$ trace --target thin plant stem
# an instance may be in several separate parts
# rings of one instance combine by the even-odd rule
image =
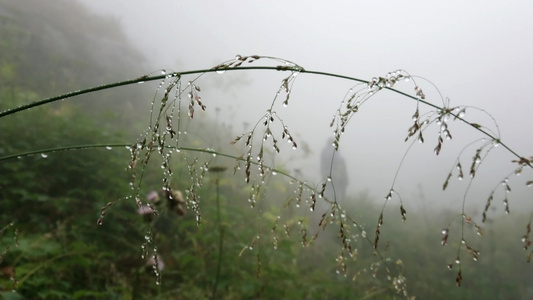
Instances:
[[[221,269],[223,249],[224,229],[221,222],[221,218],[220,197],[219,180],[218,175],[215,180],[216,190],[216,194],[217,216],[217,224],[219,231],[218,256],[216,273],[214,285],[213,286],[212,299],[216,299],[217,288],[219,282]]]
[[[129,147],[132,145],[129,143],[110,143],[108,144],[90,144],[58,147],[35,150],[23,152],[15,154],[8,155],[0,157],[0,161],[22,158],[28,156],[58,152],[68,151],[87,150],[101,148],[108,148]],[[179,147],[179,149],[184,151],[205,153],[218,156],[223,157],[234,159],[240,161],[246,161],[246,158],[239,157],[225,153],[215,151],[211,149],[206,149],[186,147]],[[293,180],[299,181],[297,178],[282,170],[274,168],[265,168],[271,171],[275,171],[277,173],[287,177]],[[168,146],[168,145],[164,148],[173,149],[177,149],[177,146]],[[306,188],[314,189],[311,185],[305,184]],[[252,161],[250,163],[254,165],[260,165],[256,162]]]
[[[369,83],[369,81],[353,77],[338,74],[319,71],[306,70],[300,67],[261,66],[249,66],[247,67],[241,67],[233,68],[229,67],[194,70],[181,72],[175,72],[168,74],[152,76],[145,75],[138,78],[109,84],[102,85],[82,90],[75,91],[68,93],[40,100],[14,108],[0,112],[0,118],[35,107],[61,100],[102,90],[110,89],[123,86],[151,81],[160,80],[166,78],[194,74],[201,74],[225,71],[262,70],[289,71],[337,78],[364,83]],[[491,139],[497,142],[520,160],[522,157],[500,140],[473,123],[469,122],[458,115],[450,112],[450,115],[474,128]],[[439,110],[445,109],[444,108],[395,89],[387,87],[382,87],[385,89],[396,93]],[[524,162],[533,169],[533,164],[528,161]]]

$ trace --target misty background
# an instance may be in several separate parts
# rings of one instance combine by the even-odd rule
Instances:
[[[231,59],[236,55],[265,55],[288,59],[307,69],[341,74],[368,80],[398,69],[404,69],[412,75],[425,77],[437,86],[444,98],[449,98],[451,106],[464,105],[482,108],[491,114],[498,123],[502,141],[521,155],[528,156],[533,146],[533,140],[527,136],[533,126],[529,119],[533,106],[528,89],[533,62],[531,38],[533,5],[524,1],[490,2],[481,1],[434,3],[383,1],[378,3],[343,1],[310,3],[303,1],[273,1],[268,3],[235,1],[194,3],[171,1],[117,1],[80,1],[96,14],[110,16],[120,24],[131,41],[146,58],[142,65],[145,70],[170,69],[177,71],[208,68]],[[347,162],[351,193],[367,192],[381,200],[390,188],[395,171],[408,145],[403,141],[411,124],[410,117],[415,109],[415,101],[384,91],[357,114],[341,140],[341,153]],[[295,151],[285,162],[290,160],[292,169],[303,170],[312,183],[323,179],[319,173],[320,153],[332,131],[328,126],[344,95],[354,83],[302,73],[295,82],[289,107],[277,111],[309,152]],[[396,190],[402,193],[412,207],[429,206],[455,207],[461,203],[465,182],[452,192],[442,194],[442,184],[460,150],[468,143],[481,136],[471,127],[452,124],[453,141],[446,142],[438,158],[433,153],[438,129],[434,127],[435,136],[426,131],[425,145],[416,145],[408,156],[400,173]],[[260,72],[229,72],[215,79],[217,84],[206,83],[203,99],[211,110],[215,107],[220,110],[220,120],[230,126],[236,135],[244,131],[244,124],[255,124],[272,100],[284,74],[264,74]],[[479,173],[489,177],[478,178],[468,203],[484,202],[488,194],[485,187],[495,185],[515,167],[508,163],[514,158],[503,150],[493,151]],[[419,79],[418,83],[431,103],[442,104],[440,97],[432,85]],[[468,108],[465,118],[473,122],[489,125],[492,121]],[[414,95],[412,84],[401,84],[398,88]],[[470,161],[476,147],[463,153],[462,160]]]

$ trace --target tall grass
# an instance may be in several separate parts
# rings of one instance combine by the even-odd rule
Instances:
[[[503,189],[507,195],[512,191],[509,182],[515,176],[533,167],[531,158],[520,155],[503,142],[495,119],[480,108],[450,105],[450,101],[443,97],[431,101],[427,99],[421,83],[425,80],[400,70],[367,80],[319,71],[308,70],[289,60],[259,55],[237,56],[212,68],[179,72],[163,70],[133,79],[81,90],[37,101],[0,112],[0,119],[40,106],[98,91],[151,81],[160,82],[152,100],[148,127],[136,141],[68,146],[61,146],[18,153],[8,153],[0,158],[0,162],[8,160],[65,151],[87,150],[97,148],[128,148],[131,158],[127,163],[130,174],[131,195],[123,195],[128,199],[133,199],[140,209],[146,205],[157,215],[160,208],[141,197],[147,172],[156,172],[148,166],[158,165],[162,171],[161,189],[170,195],[175,191],[173,180],[175,160],[185,158],[188,174],[188,183],[183,190],[187,209],[194,213],[198,226],[202,226],[202,202],[201,191],[209,171],[216,172],[218,167],[212,163],[214,157],[227,158],[233,165],[224,175],[241,176],[248,188],[248,205],[260,211],[269,200],[269,184],[277,174],[285,178],[295,190],[285,192],[285,200],[278,215],[270,219],[261,218],[259,228],[270,228],[270,230],[258,229],[257,237],[247,243],[250,249],[259,240],[268,239],[275,248],[284,236],[294,235],[294,227],[304,247],[312,244],[326,228],[333,227],[341,244],[336,260],[336,270],[340,274],[356,281],[363,272],[386,282],[389,289],[406,298],[411,298],[400,261],[389,257],[384,251],[388,246],[382,245],[383,225],[389,221],[385,210],[391,199],[398,199],[397,218],[409,222],[409,213],[397,188],[397,180],[407,155],[415,145],[433,140],[433,151],[437,156],[454,135],[449,125],[453,122],[474,128],[481,135],[460,152],[441,188],[447,189],[453,176],[469,181],[463,196],[461,210],[442,230],[441,245],[449,245],[453,230],[458,230],[457,239],[451,247],[456,247],[456,256],[442,259],[451,262],[448,267],[457,271],[455,282],[460,287],[464,277],[462,261],[469,257],[476,261],[482,258],[479,251],[470,241],[469,228],[473,228],[480,236],[491,206],[494,192]],[[293,87],[301,73],[351,81],[355,84],[345,94],[331,120],[330,127],[334,137],[332,146],[336,151],[344,141],[342,134],[350,129],[350,123],[365,106],[384,91],[396,93],[415,104],[413,114],[405,117],[412,119],[412,126],[406,129],[405,141],[410,144],[398,167],[390,188],[386,191],[381,211],[376,217],[374,230],[370,230],[354,215],[344,207],[338,193],[328,194],[325,189],[331,188],[335,191],[335,171],[332,166],[329,174],[318,183],[310,183],[286,170],[269,165],[268,154],[289,150],[281,146],[282,140],[296,151],[301,143],[277,112],[282,107],[290,105]],[[283,75],[278,89],[273,92],[273,101],[264,104],[264,112],[249,129],[238,134],[234,139],[225,141],[236,149],[232,152],[202,147],[195,147],[185,144],[185,122],[196,127],[195,118],[199,110],[210,113],[210,100],[202,98],[202,76],[214,72],[277,72]],[[513,173],[502,175],[501,184],[493,188],[484,208],[482,221],[476,222],[465,210],[471,184],[476,179],[480,166],[497,145],[515,156]],[[217,294],[225,229],[220,216],[219,179],[216,179],[219,241],[219,261],[212,293],[213,298]],[[159,269],[157,244],[152,237],[153,229],[148,227],[144,254],[155,258],[154,271],[160,281],[162,273]],[[466,116],[473,110],[487,114],[493,124],[480,124],[469,121]],[[375,255],[376,260],[365,268],[352,267],[360,254]],[[102,225],[109,209],[118,199],[103,205],[96,223]],[[530,251],[530,221],[522,240],[525,250]],[[295,212],[304,216],[294,224],[292,215],[283,215],[282,210]],[[395,88],[408,85],[413,89],[411,94]],[[257,253],[258,277],[261,269],[261,255]],[[505,212],[510,213],[509,200],[504,198]],[[430,128],[436,128],[436,137],[428,133]],[[247,199],[236,199],[245,203]],[[318,206],[327,207],[319,211]]]

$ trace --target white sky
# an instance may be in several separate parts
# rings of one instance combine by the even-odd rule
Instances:
[[[181,1],[159,0],[146,1],[116,0],[103,1],[81,0],[99,14],[110,14],[119,19],[129,37],[147,58],[147,73],[164,67],[178,71],[209,68],[238,54],[275,56],[293,61],[307,69],[330,72],[367,79],[401,68],[412,74],[427,78],[437,85],[444,96],[450,98],[452,105],[471,105],[485,109],[495,117],[502,133],[502,141],[524,156],[533,155],[532,122],[533,103],[529,87],[533,78],[533,1],[260,1]],[[388,193],[395,170],[407,145],[403,143],[416,104],[411,100],[385,92],[363,111],[343,139],[351,142],[341,147],[349,162],[354,192],[369,189],[371,194],[381,197]],[[352,83],[302,74],[296,81],[291,102],[283,119],[309,143],[315,154],[319,154],[329,130],[329,120]],[[441,161],[432,154],[437,137],[426,133],[426,144],[410,156],[400,177],[398,190],[403,191],[404,197],[418,195],[417,186],[421,184],[426,197],[444,199],[451,196],[441,193],[436,196],[458,152],[466,143],[479,135],[466,126],[453,126],[454,140],[445,143]],[[232,114],[250,116],[249,122],[257,120],[264,110],[252,111],[253,107],[268,107],[284,74],[271,75],[248,73],[234,78],[247,82],[241,95],[238,84],[230,85],[234,90],[223,95],[231,97],[218,105],[237,110]],[[485,171],[496,176],[483,183],[492,186],[511,169],[510,156],[503,154]],[[424,85],[430,102],[440,103],[428,85]],[[463,166],[468,167],[475,147],[465,154]],[[258,84],[269,77],[265,96]],[[487,186],[480,196],[480,203],[485,203]],[[412,86],[406,85],[405,91],[412,93]],[[259,89],[261,95],[251,94]]]

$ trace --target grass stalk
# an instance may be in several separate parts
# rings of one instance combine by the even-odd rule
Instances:
[[[217,220],[217,224],[219,232],[218,254],[217,263],[217,267],[216,271],[215,280],[213,286],[212,296],[211,299],[216,299],[217,290],[220,278],[221,267],[222,263],[223,248],[224,232],[224,226],[222,225],[221,218],[220,194],[220,187],[218,175],[215,180],[216,192],[216,198]]]
[[[184,75],[201,74],[205,74],[215,72],[238,71],[251,70],[286,71],[304,73],[337,78],[364,83],[369,83],[369,81],[353,77],[332,73],[319,71],[307,70],[300,67],[262,66],[250,66],[246,67],[239,67],[233,68],[229,67],[205,69],[193,70],[181,72],[175,72],[168,74],[150,76],[146,75],[134,79],[102,85],[86,89],[75,91],[60,95],[32,102],[28,104],[13,108],[0,112],[0,119],[9,115],[35,107],[61,100],[98,91],[110,89],[123,86],[151,81],[172,77],[179,77]],[[522,157],[500,140],[473,123],[469,122],[458,115],[450,112],[450,115],[469,125],[491,139],[497,142],[517,158],[522,160]],[[382,89],[388,90],[429,106],[438,110],[442,110],[444,108],[421,99],[401,91],[387,87],[383,87]],[[533,165],[529,162],[525,163],[533,169]]]

